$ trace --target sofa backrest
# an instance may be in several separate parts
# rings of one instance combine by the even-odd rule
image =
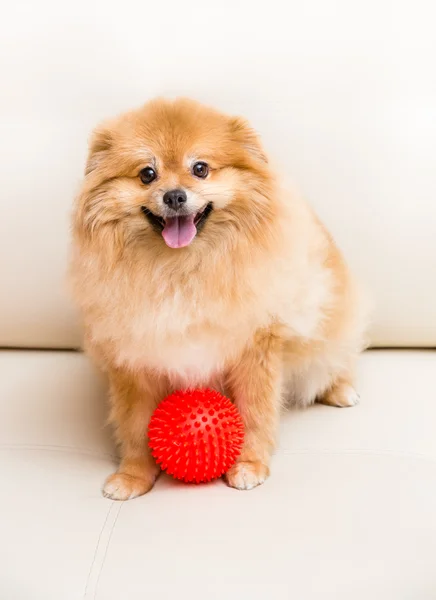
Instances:
[[[156,95],[189,95],[228,112],[245,115],[260,132],[266,146],[285,178],[308,198],[333,233],[355,271],[372,293],[375,308],[370,340],[377,346],[436,346],[436,89],[434,75],[435,44],[432,23],[415,23],[408,12],[386,0],[361,4],[318,0],[286,3],[276,0],[258,6],[256,2],[185,3],[174,0],[152,3],[129,0],[123,2],[78,0],[67,5],[48,0],[11,5],[9,19],[0,21],[2,89],[0,96],[1,197],[0,206],[1,237],[0,346],[53,348],[78,347],[81,339],[80,328],[65,285],[71,203],[81,180],[89,132],[99,120],[140,104]]]

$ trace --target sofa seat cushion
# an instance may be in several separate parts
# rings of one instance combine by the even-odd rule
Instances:
[[[221,481],[202,486],[183,485],[163,475],[149,495],[122,504],[102,498],[100,488],[105,477],[117,462],[110,432],[104,427],[106,386],[81,353],[6,351],[0,353],[0,454],[1,470],[0,521],[0,597],[9,600],[107,600],[166,599],[213,600],[358,599],[387,600],[435,598],[436,591],[436,511],[436,405],[434,393],[436,351],[368,351],[360,361],[358,386],[362,402],[352,410],[318,406],[284,415],[279,448],[273,462],[271,478],[262,486],[248,493],[227,488]]]

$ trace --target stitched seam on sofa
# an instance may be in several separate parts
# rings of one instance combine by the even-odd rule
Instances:
[[[87,598],[95,600],[102,570],[106,557],[111,538],[123,503],[111,501],[111,505],[107,513],[105,521],[99,535],[96,546],[92,562],[89,571],[83,596],[83,600]]]
[[[432,462],[436,462],[436,456],[429,456],[422,453],[403,452],[392,450],[350,449],[339,450],[337,449],[328,449],[324,448],[318,449],[287,450],[282,448],[277,454],[280,455],[313,455],[317,454],[336,455],[364,455],[385,456],[395,458],[407,458]],[[48,445],[14,444],[0,444],[0,450],[34,450],[68,452],[76,452],[80,454],[89,455],[96,458],[105,459],[118,460],[117,455],[106,453],[102,454],[91,450],[80,448],[66,446]]]
[[[436,462],[436,456],[428,455],[421,453],[394,451],[396,450],[374,450],[366,448],[362,449],[345,449],[341,450],[337,449],[330,449],[323,448],[319,449],[312,449],[290,450],[281,449],[276,455],[314,455],[318,454],[325,455],[355,455],[378,456],[382,456],[392,458],[407,458],[417,460],[421,460],[429,462]]]
[[[94,593],[93,600],[96,600],[101,576],[106,559],[108,551],[114,530],[118,520],[122,507],[124,503],[116,502],[119,506],[109,534],[102,562],[101,561],[100,569],[98,574]]]
[[[45,444],[0,444],[0,450],[16,449],[31,450],[41,450],[65,452],[76,452],[81,454],[90,455],[95,457],[104,459],[109,458],[117,461],[117,457],[115,454],[105,453],[100,453],[96,451],[90,449],[74,447],[74,446],[49,445]]]
[[[100,531],[95,549],[92,561],[88,572],[88,576],[87,576],[83,598],[86,598],[87,593],[92,573],[93,569],[96,559],[98,550],[101,540],[102,535],[108,521],[109,516],[111,512],[114,507],[114,503],[112,502],[110,507],[106,514],[106,518],[105,519],[102,527]]]

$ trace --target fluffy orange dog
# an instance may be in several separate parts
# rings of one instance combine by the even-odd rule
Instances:
[[[76,203],[74,219],[73,287],[84,317],[87,350],[107,373],[110,381],[111,416],[122,455],[119,470],[104,483],[104,495],[123,501],[151,490],[159,471],[147,448],[146,431],[150,416],[159,401],[173,389],[211,385],[228,394],[238,406],[246,427],[245,445],[239,460],[226,476],[230,486],[248,490],[266,481],[283,399],[306,406],[316,401],[336,406],[352,406],[358,399],[352,383],[354,362],[362,346],[363,320],[359,300],[344,261],[332,239],[308,207],[299,200],[285,195],[277,184],[257,136],[243,119],[226,116],[189,100],[157,100],[97,128],[92,137],[84,182]]]

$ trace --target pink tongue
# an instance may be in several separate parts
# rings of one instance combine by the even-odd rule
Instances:
[[[197,231],[194,221],[195,215],[190,215],[188,216],[173,217],[166,219],[165,226],[162,232],[164,240],[169,248],[180,248],[189,245],[196,235]]]

